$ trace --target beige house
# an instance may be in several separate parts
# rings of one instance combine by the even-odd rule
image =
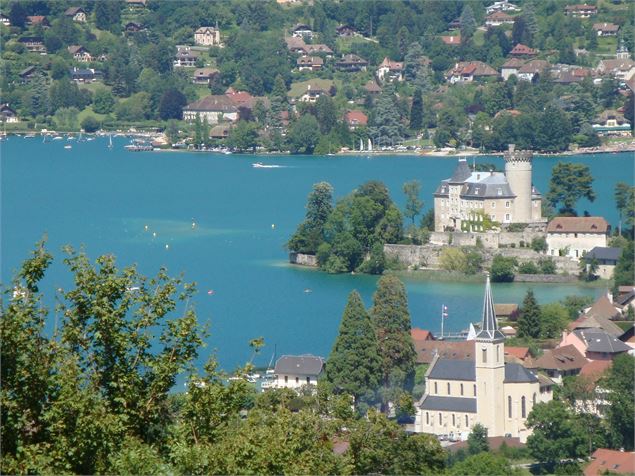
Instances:
[[[195,31],[194,36],[194,41],[196,45],[209,46],[221,46],[220,29],[213,27],[200,27]]]
[[[542,222],[541,209],[541,195],[532,185],[532,153],[524,151],[515,151],[514,146],[510,145],[509,150],[504,154],[505,162],[505,172],[472,171],[464,157],[460,159],[452,177],[441,182],[434,195],[435,231],[455,230],[472,231],[486,231],[485,221],[497,222],[501,224]]]
[[[232,99],[226,95],[210,95],[187,105],[183,110],[183,119],[190,122],[195,121],[197,116],[202,120],[207,119],[208,124],[217,124],[223,121],[235,121],[238,117],[238,107]]]
[[[285,355],[276,361],[274,372],[274,380],[271,386],[275,388],[284,388],[299,389],[306,385],[311,385],[316,386],[318,379],[324,368],[324,358],[307,354],[298,356]]]
[[[93,58],[91,54],[84,47],[80,45],[72,45],[67,48],[69,52],[73,57],[74,60],[80,62],[92,62]]]
[[[415,432],[447,435],[451,438],[465,440],[475,425],[480,424],[488,428],[488,436],[509,436],[519,438],[524,443],[531,432],[526,426],[526,418],[536,403],[550,401],[552,397],[551,387],[554,383],[547,379],[539,379],[537,375],[517,363],[505,363],[504,335],[499,331],[495,316],[490,284],[488,275],[486,284],[481,329],[476,337],[474,359],[457,360],[435,357],[426,375],[426,392],[418,403],[415,424]]]
[[[547,253],[551,256],[567,256],[578,261],[586,253],[596,247],[606,247],[610,228],[610,226],[603,217],[556,217],[550,221],[547,227],[547,235],[546,239],[548,248]]]

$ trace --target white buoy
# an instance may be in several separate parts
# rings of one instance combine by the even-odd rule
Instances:
[[[153,232],[153,237],[156,238],[157,234],[156,232]]]
[[[192,222],[192,229],[195,229],[196,225],[196,223],[194,222]]]
[[[148,231],[148,225],[145,225],[144,227],[144,231]]]
[[[273,229],[275,229],[275,224],[272,224],[271,227]]]
[[[166,244],[165,247],[166,250],[169,249],[169,244]]]

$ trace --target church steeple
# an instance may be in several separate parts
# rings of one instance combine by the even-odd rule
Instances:
[[[504,336],[498,329],[491,290],[490,279],[489,274],[487,274],[482,316],[481,324],[481,328],[475,338],[479,341],[487,341],[492,342],[502,340],[504,340]]]

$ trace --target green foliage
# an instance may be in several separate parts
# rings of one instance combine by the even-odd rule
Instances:
[[[625,353],[619,355],[613,360],[613,364],[601,384],[603,388],[607,389],[606,398],[609,404],[607,408],[607,424],[610,440],[613,448],[624,447],[626,451],[632,451],[634,447],[634,439],[635,404],[633,400],[635,357]]]
[[[487,430],[484,426],[479,423],[474,426],[468,437],[468,451],[470,455],[475,455],[480,453],[489,451],[489,444],[487,438]]]
[[[629,185],[623,182],[618,182],[615,187],[615,193],[614,195],[617,209],[619,214],[620,222],[620,235],[621,231],[622,220],[624,220],[624,224],[633,228],[635,225],[635,187]]]
[[[548,192],[546,197],[549,204],[555,208],[561,205],[561,212],[574,213],[576,204],[582,197],[592,202],[595,198],[595,193],[592,188],[593,177],[590,172],[589,167],[583,164],[579,164],[567,162],[558,162],[553,169]]]
[[[532,290],[531,289],[527,291],[520,310],[521,314],[518,320],[518,336],[521,337],[538,338],[541,333],[541,312]]]
[[[356,404],[371,404],[375,399],[375,393],[380,384],[382,372],[382,358],[380,357],[377,339],[371,320],[363,305],[359,293],[353,291],[349,296],[348,302],[344,311],[337,338],[327,361],[325,377],[328,382],[332,384],[335,393],[344,393],[354,396]]]
[[[454,476],[491,475],[500,475],[508,476],[520,474],[518,470],[511,467],[508,461],[503,457],[494,455],[487,452],[483,452],[472,456],[454,465],[450,470],[450,474]]]
[[[567,308],[559,303],[551,303],[540,306],[540,337],[545,338],[558,338],[569,322],[569,314]]]
[[[540,270],[537,265],[533,262],[526,262],[519,264],[519,265],[517,269],[518,273],[523,274],[537,274],[541,271]]]
[[[307,200],[305,221],[301,223],[296,231],[287,244],[288,249],[296,252],[314,254],[324,239],[324,227],[333,209],[332,202],[333,187],[327,182],[321,182],[313,185],[313,190],[309,195]]]
[[[159,105],[159,117],[163,120],[175,119],[179,120],[182,119],[183,113],[182,114],[183,107],[188,103],[183,93],[173,88],[170,88],[165,91],[161,97]]]
[[[569,319],[573,320],[578,318],[580,313],[586,308],[590,306],[593,302],[593,298],[589,296],[583,296],[571,295],[566,297],[560,301],[562,305],[566,308],[568,313]]]
[[[614,295],[620,285],[630,285],[635,283],[635,267],[634,263],[635,259],[635,243],[631,240],[627,240],[613,272],[613,287]]]
[[[404,217],[411,219],[413,225],[414,225],[416,216],[419,215],[423,206],[423,201],[419,197],[421,189],[421,183],[417,180],[407,182],[403,184],[403,191],[406,197],[406,203],[404,213]]]
[[[555,261],[551,258],[541,258],[538,260],[538,264],[540,271],[540,273],[545,274],[556,274],[556,266]]]
[[[531,243],[531,249],[535,251],[536,252],[545,252],[547,249],[546,237],[533,237]]]
[[[81,127],[85,132],[90,133],[96,132],[99,128],[100,124],[96,117],[91,115],[87,115],[81,122]]]
[[[239,120],[235,126],[230,131],[227,143],[230,147],[240,151],[250,150],[254,151],[258,143],[258,127],[256,123],[243,120]]]
[[[317,120],[313,115],[305,114],[292,124],[287,138],[291,153],[297,153],[312,154],[319,141],[319,125]]]
[[[391,145],[402,140],[404,136],[404,128],[401,122],[400,114],[397,107],[394,88],[390,84],[385,86],[377,101],[371,126],[369,130],[370,136],[377,147]]]
[[[95,92],[93,100],[93,109],[96,113],[101,114],[107,114],[111,113],[114,109],[115,101],[111,93],[107,89],[103,88],[97,88]]]
[[[372,247],[370,253],[369,258],[362,263],[358,269],[361,272],[365,273],[378,275],[382,274],[386,266],[386,259],[385,255],[383,251],[383,245],[380,243],[375,243]]]
[[[514,278],[514,274],[517,264],[516,258],[510,257],[505,257],[501,255],[494,256],[490,270],[492,282],[511,282]]]
[[[421,89],[417,88],[414,93],[410,113],[410,128],[415,131],[417,131],[421,129],[423,125],[423,114],[424,114],[422,93]]]

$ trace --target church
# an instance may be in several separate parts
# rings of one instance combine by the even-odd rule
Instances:
[[[537,375],[517,363],[505,363],[504,336],[498,328],[488,274],[485,290],[481,325],[476,337],[474,360],[454,360],[435,356],[426,374],[425,393],[417,404],[415,432],[446,435],[451,439],[466,440],[474,425],[479,423],[488,429],[488,437],[499,436],[517,437],[524,443],[531,432],[526,426],[526,418],[536,403],[550,401],[552,397],[551,387],[553,383],[548,379]]]
[[[504,154],[505,172],[471,170],[466,159],[460,158],[457,167],[451,177],[442,181],[436,190],[434,196],[435,231],[487,231],[488,227],[484,222],[501,224],[546,222],[542,217],[541,207],[542,197],[532,183],[532,153],[528,151],[516,151],[514,145],[510,144],[508,149]]]

